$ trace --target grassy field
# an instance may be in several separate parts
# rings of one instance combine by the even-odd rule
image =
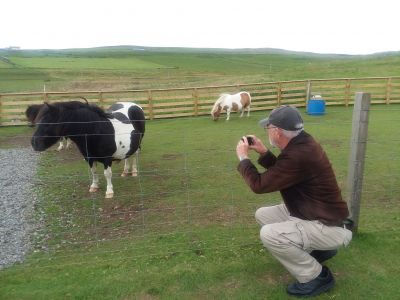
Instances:
[[[400,75],[400,54],[396,52],[377,55],[356,56],[336,55],[323,55],[266,50],[243,50],[231,51],[227,50],[143,48],[133,47],[105,48],[65,50],[28,50],[12,51],[0,50],[0,92],[43,91],[44,87],[47,91],[88,90],[147,89],[203,86],[208,85],[241,84],[276,81],[305,79],[392,76]]]
[[[257,127],[257,121],[267,113],[258,111],[247,118],[238,119],[238,115],[232,115],[230,121],[212,122],[209,117],[172,119],[149,121],[139,161],[140,176],[136,178],[121,178],[122,164],[116,164],[113,168],[114,200],[104,200],[104,179],[101,178],[102,189],[95,195],[88,194],[89,170],[75,149],[60,153],[50,150],[41,155],[39,172],[35,192],[41,200],[37,208],[38,214],[45,222],[36,235],[36,251],[30,255],[24,263],[0,271],[0,299],[288,299],[284,288],[293,280],[284,268],[262,247],[253,215],[257,207],[280,202],[279,193],[255,195],[246,186],[236,170],[235,144],[242,135],[252,133],[265,137],[263,130]],[[339,255],[327,263],[334,273],[337,283],[332,291],[314,299],[397,299],[397,254],[399,249],[400,207],[398,199],[400,166],[397,152],[398,144],[399,105],[374,105],[371,110],[361,214],[359,231],[348,248],[339,251]],[[307,130],[319,140],[329,155],[345,197],[351,128],[352,108],[328,107],[326,115],[320,117],[304,115]],[[22,128],[0,128],[0,143],[6,147],[28,147],[32,129]]]

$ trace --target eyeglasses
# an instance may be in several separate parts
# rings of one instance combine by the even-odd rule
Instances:
[[[275,126],[267,126],[263,128],[266,130],[268,130],[274,128],[278,128]]]

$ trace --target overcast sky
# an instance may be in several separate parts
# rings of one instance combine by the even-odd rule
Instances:
[[[368,54],[379,52],[400,50],[400,32],[399,1],[393,0],[231,0],[108,0],[5,0],[0,3],[0,48],[18,46],[24,49],[56,49],[122,45],[173,47],[240,48],[274,48],[321,53]]]

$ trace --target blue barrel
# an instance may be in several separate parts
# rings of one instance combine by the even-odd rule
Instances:
[[[325,100],[319,99],[309,99],[307,105],[307,114],[312,115],[324,115],[325,113]]]

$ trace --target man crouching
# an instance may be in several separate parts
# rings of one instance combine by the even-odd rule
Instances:
[[[267,193],[280,191],[284,204],[259,208],[255,214],[256,220],[261,226],[260,237],[263,244],[271,253],[298,281],[287,286],[287,294],[298,296],[314,296],[327,291],[334,286],[335,281],[330,269],[320,264],[335,255],[339,247],[348,245],[352,238],[352,232],[345,225],[349,213],[347,205],[342,198],[333,169],[325,152],[312,136],[303,130],[303,121],[299,112],[295,107],[287,106],[282,106],[273,110],[269,117],[260,121],[260,125],[266,130],[271,145],[280,149],[281,153],[277,157],[255,136],[250,136],[250,146],[248,136],[237,143],[236,152],[240,162],[238,166],[238,170],[250,188],[256,193]],[[257,169],[248,157],[249,149],[261,154],[257,162],[267,170],[260,174]]]

